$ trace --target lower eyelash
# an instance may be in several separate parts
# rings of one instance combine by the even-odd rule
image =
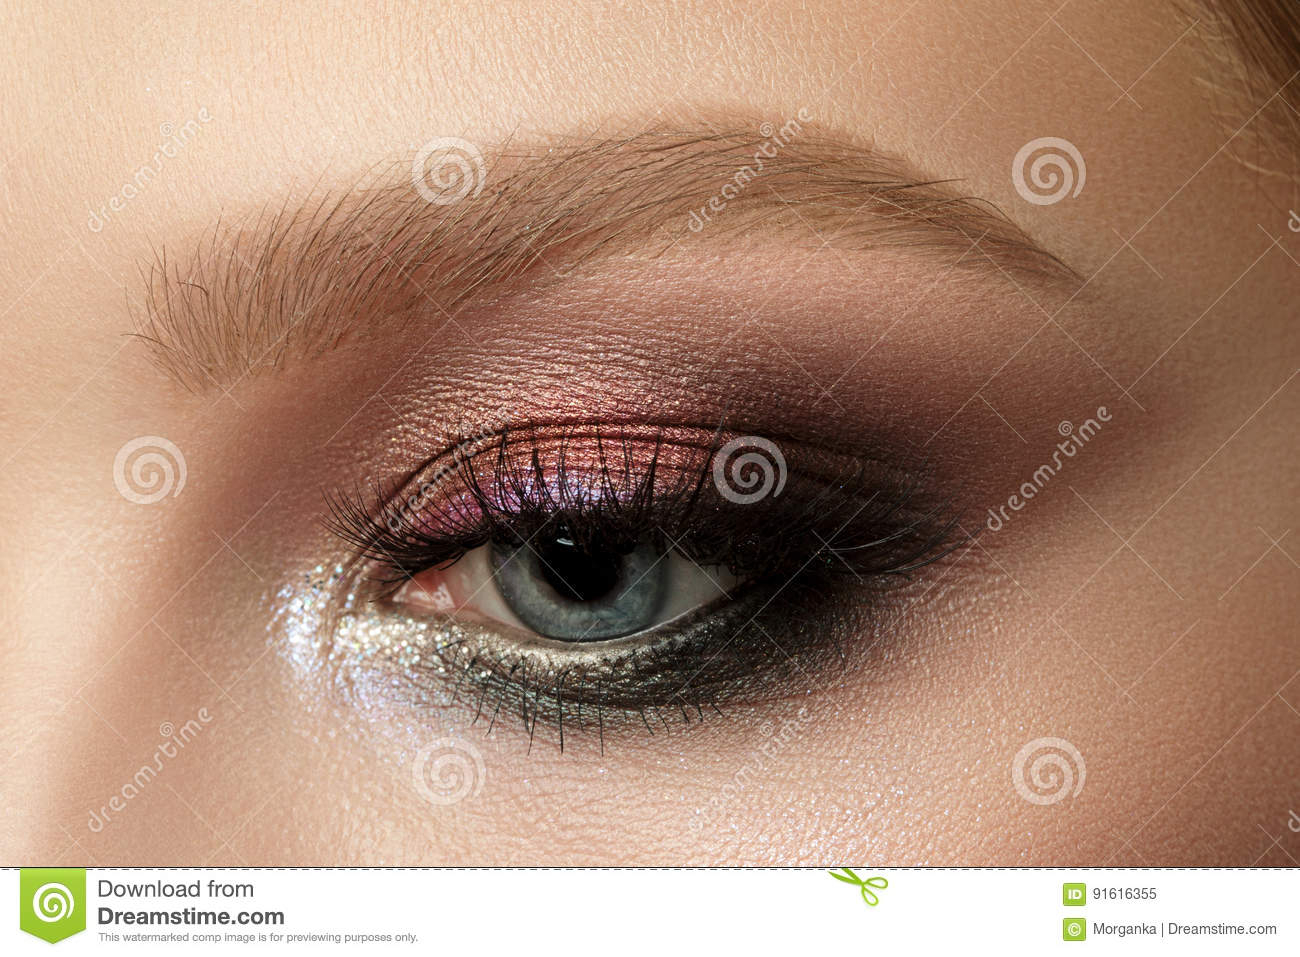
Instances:
[[[530,746],[539,726],[550,729],[561,751],[576,732],[595,735],[603,754],[605,733],[639,729],[650,734],[665,733],[768,700],[810,692],[809,679],[836,661],[846,663],[848,636],[861,633],[867,619],[861,608],[846,607],[826,615],[826,593],[814,587],[799,585],[798,593],[772,608],[766,591],[756,590],[729,603],[723,610],[698,613],[669,636],[652,632],[575,649],[548,648],[544,640],[520,646],[475,626],[449,625],[436,640],[409,657],[398,675],[406,698],[417,707],[425,704],[431,686],[450,683],[453,700],[471,711],[471,723],[482,723],[488,734],[504,719],[520,725],[529,734]],[[798,641],[785,650],[770,636],[773,631],[789,633],[791,620],[809,617],[816,602],[821,605],[816,641]]]

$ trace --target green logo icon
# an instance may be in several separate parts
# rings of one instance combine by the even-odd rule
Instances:
[[[55,943],[84,930],[86,926],[86,870],[77,868],[23,868],[20,873],[19,925],[22,930],[48,942]]]
[[[1086,885],[1083,883],[1063,883],[1063,904],[1066,906],[1084,906],[1086,902]]]
[[[1066,941],[1082,941],[1086,939],[1086,920],[1081,917],[1074,917],[1063,919],[1063,939]]]
[[[838,869],[844,873],[829,871],[830,876],[840,881],[851,884],[859,888],[863,901],[870,906],[876,906],[879,902],[879,898],[875,891],[888,888],[888,880],[881,876],[874,876],[864,879],[860,877],[851,869],[847,867]]]

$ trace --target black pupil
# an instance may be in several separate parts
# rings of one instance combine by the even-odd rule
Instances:
[[[571,601],[588,602],[602,598],[612,591],[619,581],[622,573],[623,555],[611,550],[596,550],[580,547],[562,534],[549,539],[539,551],[543,575],[558,594]]]

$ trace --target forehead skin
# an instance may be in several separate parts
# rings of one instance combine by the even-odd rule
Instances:
[[[628,10],[592,3],[321,4],[168,11],[144,4],[9,5],[4,15],[1,195],[6,228],[0,258],[0,521],[0,711],[7,785],[0,858],[122,863],[770,863],[857,859],[895,863],[1292,864],[1300,850],[1286,826],[1300,751],[1297,563],[1295,443],[1299,234],[1287,229],[1289,189],[1251,164],[1251,122],[1275,104],[1242,104],[1216,84],[1196,27],[1161,2],[685,3]],[[997,557],[986,588],[937,589],[926,649],[868,692],[846,680],[818,707],[815,729],[776,757],[753,758],[760,739],[735,729],[597,754],[526,753],[516,737],[482,742],[489,784],[475,801],[443,811],[412,800],[404,771],[362,751],[344,716],[305,700],[268,639],[266,593],[284,572],[263,502],[317,488],[313,452],[347,417],[329,382],[367,383],[355,351],[199,399],[174,387],[125,334],[155,245],[189,242],[221,219],[350,182],[442,135],[486,144],[564,134],[616,136],[732,116],[783,120],[800,113],[987,199],[1085,279],[1100,308],[1050,321],[1033,301],[1009,338],[988,339],[969,362],[973,386],[948,405],[947,441],[1003,427],[1005,471],[986,500],[1002,501],[1049,456],[1057,423],[1106,403],[1116,414],[1119,451],[1085,460]],[[115,451],[136,435],[186,436],[196,519],[124,504],[110,480]],[[1068,803],[1045,807],[1023,801],[1009,782],[1015,752],[1040,736],[1070,739],[1087,757],[1087,786]],[[1086,159],[1086,185],[1076,197],[1050,206],[1024,202],[1010,174],[1019,147],[1047,135],[1069,139]],[[154,751],[161,721],[181,723],[203,707],[215,716],[210,729],[102,833],[84,823]],[[86,225],[175,129],[202,116],[197,135],[98,230]],[[692,831],[692,813],[733,782],[724,824]],[[325,435],[283,424],[320,408]],[[1060,362],[1067,373],[1043,383],[1033,370]]]

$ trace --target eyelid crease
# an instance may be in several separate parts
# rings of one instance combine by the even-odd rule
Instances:
[[[492,153],[480,191],[448,206],[430,202],[414,186],[409,162],[377,168],[350,190],[314,192],[294,206],[289,196],[246,220],[216,223],[190,251],[159,250],[144,271],[143,309],[133,310],[134,332],[166,375],[194,392],[212,389],[329,350],[364,327],[368,335],[422,311],[444,322],[469,301],[527,275],[544,260],[561,275],[591,260],[643,248],[716,240],[764,227],[806,238],[812,226],[836,248],[900,248],[951,256],[962,270],[1010,271],[1044,283],[1078,284],[1078,276],[985,201],[960,195],[947,183],[920,174],[896,157],[792,120],[779,129],[788,139],[767,158],[759,121],[745,128],[729,126],[696,130],[662,129],[619,138],[563,138],[534,145],[508,144]],[[689,226],[691,213],[708,205],[745,170],[745,184],[700,236]]]

